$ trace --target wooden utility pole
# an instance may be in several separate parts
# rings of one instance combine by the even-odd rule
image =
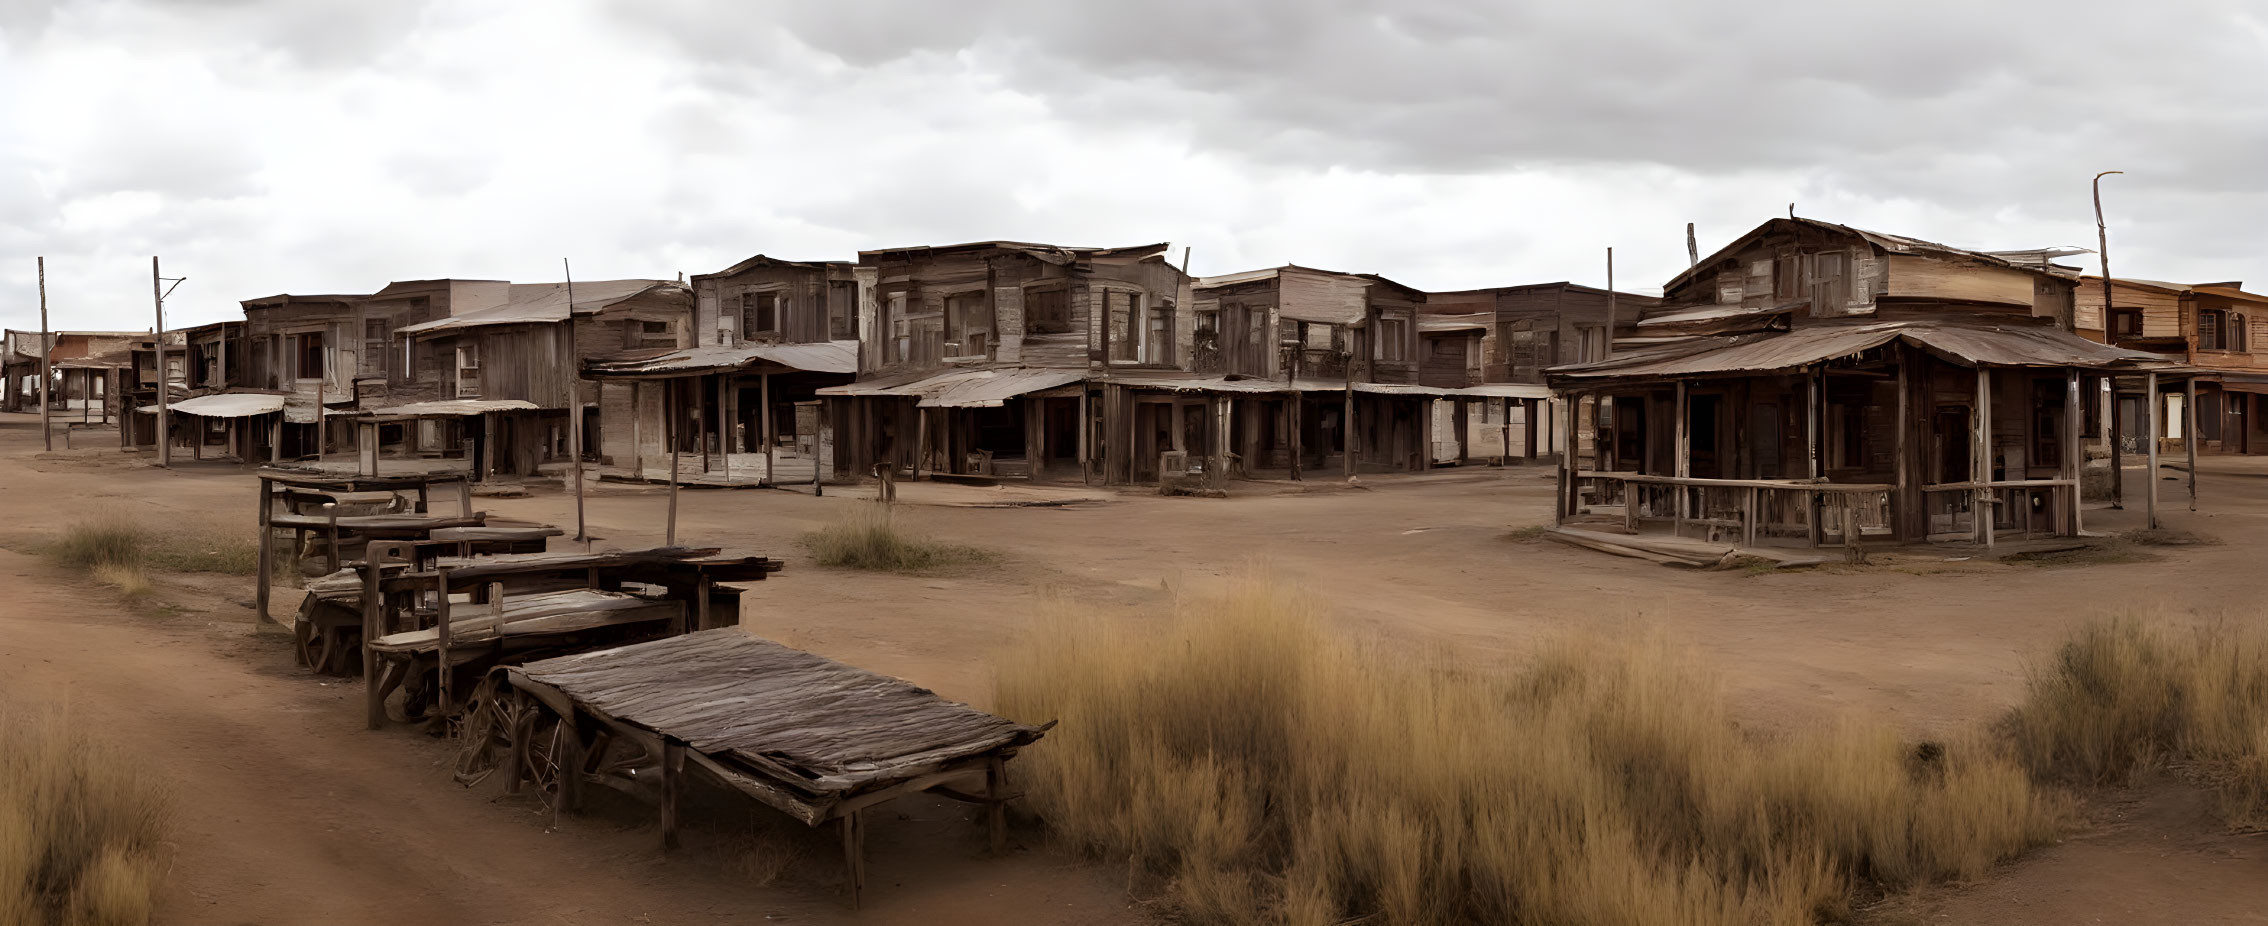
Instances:
[[[572,277],[568,259],[563,257],[562,261],[566,292],[567,361],[571,374],[568,384],[569,397],[571,472],[575,490],[577,531],[574,539],[585,543],[587,551],[591,539],[587,533],[585,511],[582,436],[581,370],[577,355]],[[671,509],[674,516],[674,495]]]
[[[158,464],[162,467],[169,467],[170,453],[168,406],[168,387],[165,363],[165,331],[159,259],[153,255],[152,262],[153,302],[155,310],[155,374],[157,393],[156,439],[158,454]]]
[[[52,436],[50,428],[51,404],[50,388],[52,343],[48,325],[48,314],[45,287],[44,256],[37,258],[41,327],[39,370],[39,394],[44,450],[52,451]]]
[[[2098,254],[2100,261],[2103,302],[2101,322],[2105,333],[2105,341],[2115,344],[2112,314],[2112,295],[2113,281],[2108,263],[2107,248],[2107,226],[2104,219],[2100,194],[2100,181],[2104,176],[2124,173],[2120,171],[2106,171],[2097,174],[2092,181],[2094,207],[2098,223]],[[2118,431],[2115,424],[2118,405],[2115,379],[2107,377],[2105,381],[2111,385],[2110,409],[2113,423],[2109,451],[2112,503],[2114,508],[2123,508],[2123,464]]]

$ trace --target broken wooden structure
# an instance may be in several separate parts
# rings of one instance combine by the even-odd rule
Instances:
[[[940,698],[926,689],[729,628],[531,662],[496,672],[473,699],[480,710],[468,718],[460,776],[475,780],[500,767],[507,793],[533,786],[556,811],[574,811],[588,782],[638,789],[656,778],[663,847],[676,847],[681,797],[692,766],[719,783],[813,827],[833,823],[841,832],[850,902],[857,907],[866,879],[863,849],[869,812],[896,798],[925,793],[983,805],[993,851],[1004,850],[1007,761],[1046,732]]]
[[[405,720],[456,717],[464,708],[469,687],[494,666],[738,624],[740,589],[718,583],[759,581],[782,568],[779,561],[709,549],[666,548],[640,551],[526,553],[436,560],[426,569],[390,571],[381,557],[366,558],[359,571],[367,723],[375,730],[387,720],[386,700],[401,688]]]
[[[258,493],[259,562],[256,576],[255,611],[260,622],[272,622],[269,604],[274,577],[277,532],[290,530],[294,555],[303,558],[310,552],[310,538],[318,538],[322,567],[317,575],[335,574],[347,565],[349,549],[373,539],[418,539],[437,529],[480,526],[486,518],[473,510],[467,474],[459,472],[431,472],[374,476],[351,475],[270,466],[257,469]],[[456,514],[440,515],[429,512],[435,489],[453,488]]]
[[[1633,323],[1643,343],[1617,345],[1611,359],[1552,368],[1550,383],[1570,408],[1556,511],[1561,525],[1601,514],[1627,532],[1658,529],[1741,542],[1855,546],[1869,537],[1900,541],[1965,540],[1989,547],[2001,531],[2068,537],[2083,530],[2081,479],[2092,400],[2109,377],[2156,382],[2194,374],[2160,356],[2091,342],[2057,325],[2068,309],[2073,272],[1808,220],[1774,220],[1671,281],[1664,304]]]

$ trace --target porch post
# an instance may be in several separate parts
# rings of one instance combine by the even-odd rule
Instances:
[[[1510,466],[1512,459],[1511,428],[1510,413],[1514,399],[1506,397],[1501,400],[1501,421],[1502,429],[1501,434],[1502,456],[1500,461],[1501,465]]]
[[[1302,435],[1303,394],[1295,389],[1287,393],[1286,416],[1286,423],[1290,452],[1289,469],[1291,481],[1301,481],[1302,458],[1304,451]]]
[[[642,416],[641,391],[644,380],[632,379],[627,383],[630,391],[629,406],[631,410],[631,469],[633,479],[642,481],[644,476],[641,457],[642,447],[641,420]]]
[[[2147,525],[2151,530],[2159,526],[2157,515],[2157,505],[2159,470],[2159,447],[2161,408],[2158,393],[2158,375],[2155,371],[2145,374],[2145,393],[2147,452],[2147,482],[2146,503]]]
[[[1680,480],[1690,478],[1690,398],[1688,381],[1681,379],[1675,383],[1675,440],[1673,466],[1673,475]],[[1676,501],[1674,508],[1673,536],[1681,536],[1683,523],[1690,511],[1690,493],[1684,484],[1675,485]],[[1626,505],[1633,502],[1626,486]]]
[[[778,486],[775,469],[774,448],[776,442],[774,433],[775,423],[773,419],[772,396],[769,386],[771,375],[768,371],[760,375],[760,428],[765,464],[762,484]]]
[[[2068,527],[2070,535],[2077,536],[2082,533],[2083,480],[2085,463],[2082,436],[2084,413],[2081,403],[2081,375],[2075,367],[2067,372],[2066,422],[2064,442],[2067,476],[2070,480]]]
[[[1919,493],[1913,492],[1912,467],[1909,457],[1912,430],[1909,369],[1911,358],[1903,342],[1899,342],[1892,348],[1897,364],[1894,451],[1894,482],[1892,522],[1895,535],[1902,540],[1913,539],[1912,526],[1917,520],[1914,516],[1919,509],[1912,501]],[[1926,536],[1926,526],[1921,533]]]
[[[1807,461],[1807,478],[1816,482],[1821,476],[1820,436],[1822,408],[1822,372],[1816,369],[1804,371],[1806,394],[1806,414],[1805,418]],[[1819,522],[1822,512],[1819,493],[1809,490],[1804,497],[1810,545],[1817,548],[1822,540],[1822,528]]]
[[[665,426],[664,437],[669,447],[669,488],[666,527],[665,547],[676,547],[676,523],[677,519],[680,445],[682,402],[678,400],[680,391],[679,380],[666,379],[660,381],[666,385],[662,397]]]
[[[719,452],[722,476],[726,485],[730,483],[730,456],[733,451],[737,428],[729,401],[727,383],[730,373],[716,373],[717,413],[719,436]]]
[[[1540,435],[1539,424],[1542,411],[1548,400],[1540,399],[1528,399],[1523,401],[1524,429],[1523,457],[1530,462],[1539,459],[1540,454],[1538,440]]]
[[[2112,451],[2112,508],[2125,508],[2125,453],[2120,445],[2125,442],[2125,433],[2118,433],[2118,375],[2105,372],[2102,376],[2102,385],[2106,387],[2102,397],[2102,426],[2109,431],[2109,447]]]
[[[1351,371],[1344,392],[1344,407],[1342,421],[1343,465],[1344,475],[1352,479],[1356,474],[1356,464],[1358,435],[1354,426],[1355,408],[1355,401]]]
[[[1089,386],[1082,381],[1078,402],[1077,454],[1081,465],[1083,483],[1093,484],[1093,469],[1090,445],[1091,434],[1093,427],[1091,412],[1091,399]]]
[[[1973,520],[1978,542],[1988,550],[1993,547],[1995,516],[1994,510],[1995,494],[1988,484],[1992,481],[1991,396],[1990,368],[1979,364],[1977,368],[1975,431],[1974,442],[1975,452],[1972,465],[1972,479],[1975,484],[1973,508]]]
[[[2188,484],[2190,508],[2192,512],[2197,511],[2197,487],[2198,443],[2201,437],[2198,430],[2196,378],[2194,373],[2185,380],[2185,451],[2188,470]]]
[[[710,471],[709,433],[707,397],[696,379],[691,382],[696,421],[695,434],[700,442],[701,466],[704,475]]]

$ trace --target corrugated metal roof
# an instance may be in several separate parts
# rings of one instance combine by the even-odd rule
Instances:
[[[1489,326],[1488,322],[1494,318],[1494,313],[1469,313],[1471,314],[1419,316],[1419,328],[1420,332],[1487,331]]]
[[[1346,387],[1343,380],[1304,379],[1293,382],[1268,378],[1211,376],[1162,372],[1113,373],[1109,381],[1114,384],[1135,388],[1160,389],[1181,392],[1211,392],[1249,394],[1278,394],[1296,391],[1305,392],[1340,392]]]
[[[1555,379],[1657,378],[1725,373],[1778,371],[1849,356],[1902,339],[1970,365],[2101,368],[2170,366],[2161,355],[2107,346],[2047,325],[1958,325],[1939,322],[1882,322],[1800,328],[1792,331],[1707,338],[1612,360],[1550,368],[1547,373]]]
[[[281,411],[285,408],[286,396],[279,394],[251,393],[217,393],[168,402],[167,409],[169,413],[214,418],[231,418],[257,416]],[[155,404],[139,407],[140,412],[154,414],[159,410]]]
[[[372,419],[400,419],[462,417],[482,414],[490,412],[539,410],[539,406],[525,400],[507,399],[458,399],[414,403],[389,407],[333,412],[336,416]]]
[[[917,385],[923,387],[923,397],[918,407],[995,407],[1003,405],[1006,399],[1085,381],[1087,374],[1082,370],[1016,369],[967,371],[933,378]]]
[[[825,396],[887,396],[919,398],[918,407],[995,407],[1003,405],[1006,399],[1084,381],[1088,375],[1084,370],[1009,368],[1002,369],[958,370],[924,377],[912,376],[889,377],[816,390],[817,394]]]
[[[403,327],[397,332],[414,336],[439,331],[508,324],[554,323],[567,319],[568,286],[563,283],[511,284],[507,303],[503,306]],[[575,313],[590,314],[655,289],[684,289],[683,285],[673,281],[632,279],[577,282],[573,284]]]
[[[791,344],[752,344],[737,346],[703,346],[673,351],[650,357],[593,363],[585,372],[596,378],[659,378],[695,375],[744,369],[763,361],[807,372],[852,374],[857,372],[858,341],[853,340]]]

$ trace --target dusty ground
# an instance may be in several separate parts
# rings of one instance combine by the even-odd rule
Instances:
[[[706,490],[684,495],[679,538],[785,556],[791,567],[746,599],[743,621],[756,632],[983,703],[990,656],[1052,607],[1102,608],[1139,614],[1256,566],[1330,599],[1348,629],[1476,666],[1513,658],[1539,633],[1657,621],[1705,649],[1725,670],[1750,720],[1768,727],[1850,710],[1881,712],[1922,733],[1990,720],[2019,694],[2024,662],[2087,614],[2135,608],[2172,620],[2255,613],[2268,583],[2255,551],[2268,539],[2268,465],[2208,458],[2196,515],[2177,482],[2161,483],[2168,524],[2225,541],[2217,545],[2144,550],[2139,561],[2061,567],[1906,560],[1894,566],[1784,574],[1683,571],[1512,537],[1514,529],[1548,521],[1549,469],[1473,470],[1374,483],[1375,489],[1256,487],[1227,500],[903,486],[904,512],[920,529],[999,549],[1006,561],[938,578],[871,576],[817,568],[792,543],[861,494]],[[649,813],[634,807],[599,813],[552,834],[523,806],[449,784],[443,746],[406,732],[362,733],[353,693],[300,675],[280,640],[252,634],[241,582],[204,580],[173,588],[174,614],[125,614],[102,593],[22,554],[0,554],[0,680],[12,693],[59,699],[162,769],[186,798],[164,920],[183,923],[376,922],[403,916],[446,922],[702,922],[791,916],[794,922],[1129,922],[1144,916],[1123,898],[1118,873],[1065,859],[1038,845],[992,860],[954,809],[925,805],[877,826],[870,908],[854,916],[839,907],[832,858],[819,843],[773,887],[755,887],[729,834],[666,861],[655,852]],[[1982,883],[1900,900],[1877,911],[1886,922],[2014,923],[2255,921],[2268,904],[2268,857],[2256,838],[2223,834],[2176,789],[2096,810],[2097,826]],[[0,544],[25,544],[91,506],[116,505],[161,523],[252,523],[252,481],[239,469],[206,465],[161,471],[107,449],[40,455],[34,418],[0,416]],[[656,489],[609,486],[587,504],[601,546],[659,542],[664,498]],[[543,492],[529,499],[480,499],[495,514],[573,524],[572,498]],[[2091,529],[2136,525],[2140,507],[2088,512]],[[1066,495],[1094,499],[1069,508],[975,506]]]

